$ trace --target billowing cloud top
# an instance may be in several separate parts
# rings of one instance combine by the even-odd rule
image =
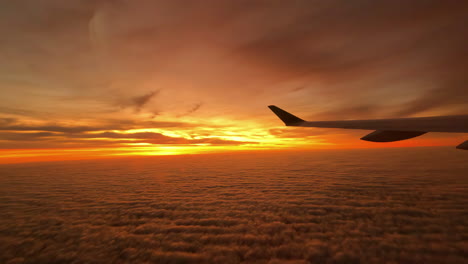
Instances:
[[[280,1],[166,1],[94,0],[72,1],[47,0],[41,1],[23,0],[4,2],[0,11],[0,60],[0,115],[3,128],[0,145],[4,148],[29,148],[27,139],[40,137],[44,145],[75,141],[91,143],[90,134],[99,135],[101,140],[122,139],[110,133],[134,133],[136,143],[156,144],[157,140],[140,142],[143,131],[128,131],[132,129],[160,129],[149,132],[163,134],[185,144],[191,140],[208,141],[217,140],[261,143],[264,139],[279,139],[299,135],[304,138],[303,132],[282,135],[281,130],[271,130],[280,125],[264,106],[271,104],[283,105],[309,119],[395,117],[468,113],[468,91],[466,87],[468,62],[467,42],[468,5],[465,1],[399,0],[378,1],[312,0],[288,2]],[[151,126],[150,122],[178,124],[171,127]],[[54,131],[53,126],[79,131]],[[315,138],[317,131],[311,131],[306,137]],[[10,136],[19,131],[30,134]],[[97,130],[78,129],[99,126]],[[303,140],[301,144],[319,142]],[[332,138],[321,142],[335,142]]]

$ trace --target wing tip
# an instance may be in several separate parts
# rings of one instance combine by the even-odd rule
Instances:
[[[268,108],[284,122],[286,126],[296,126],[303,122],[305,122],[306,121],[274,105],[269,105]]]

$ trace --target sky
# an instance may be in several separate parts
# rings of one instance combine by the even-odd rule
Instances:
[[[214,0],[197,1],[103,0],[64,1],[60,0],[17,0],[3,1],[0,13],[0,162],[62,159],[140,154],[147,155],[189,154],[224,151],[413,146],[455,145],[465,140],[461,134],[429,134],[413,140],[382,145],[358,140],[369,131],[287,128],[265,107],[274,104],[308,120],[358,119],[468,114],[467,70],[468,66],[468,15],[467,1],[399,0],[307,0],[303,1],[247,0],[232,1]]]

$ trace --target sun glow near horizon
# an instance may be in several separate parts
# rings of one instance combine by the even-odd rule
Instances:
[[[2,133],[10,137],[0,141],[5,144],[23,140],[26,144],[12,144],[10,148],[5,148],[0,151],[0,163],[84,159],[107,158],[129,156],[154,156],[236,152],[240,151],[301,150],[351,148],[397,147],[404,146],[429,146],[449,144],[458,139],[446,140],[426,138],[404,142],[397,142],[383,145],[359,141],[356,133],[365,133],[365,131],[358,132],[309,128],[284,127],[274,114],[255,116],[243,120],[235,119],[231,120],[227,117],[217,117],[212,119],[201,116],[188,118],[172,116],[145,119],[137,115],[122,125],[119,120],[115,121],[87,123],[77,120],[74,125],[68,120],[51,124],[46,122],[24,122],[12,121],[4,126]]]

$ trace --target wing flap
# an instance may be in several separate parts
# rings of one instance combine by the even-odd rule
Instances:
[[[413,131],[383,131],[377,130],[361,138],[361,140],[369,141],[374,142],[391,142],[403,140],[413,138],[424,134],[427,132]]]

